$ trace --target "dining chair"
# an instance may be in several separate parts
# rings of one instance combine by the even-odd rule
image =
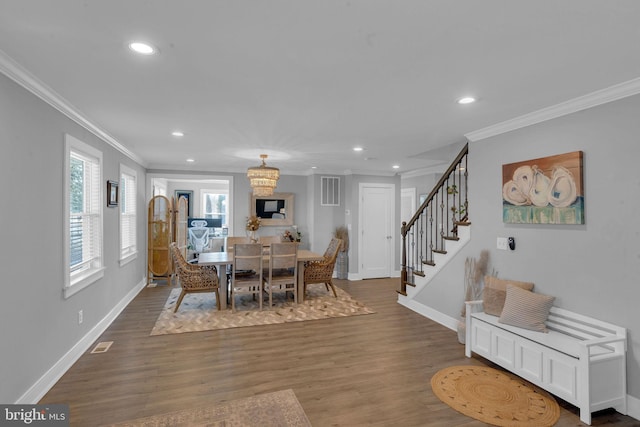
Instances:
[[[228,236],[230,237],[226,237],[226,242],[225,251],[228,252],[232,251],[235,244],[245,244],[252,243],[250,237],[246,236]]]
[[[218,276],[216,267],[212,265],[208,266],[201,266],[190,264],[185,260],[176,243],[174,242],[170,244],[170,249],[175,265],[177,276],[182,289],[174,310],[176,313],[186,294],[191,293],[215,292],[216,304],[218,310],[220,310],[220,301]]]
[[[279,242],[270,244],[269,263],[264,279],[264,291],[269,295],[269,310],[273,305],[273,292],[292,292],[295,305],[298,301],[297,290],[297,248],[298,244],[295,242]]]
[[[247,295],[258,296],[259,309],[262,310],[263,271],[263,258],[262,245],[259,243],[245,243],[243,244],[235,244],[233,248],[233,253],[234,267],[231,276],[230,294],[232,305],[232,311],[235,311],[235,296]]]
[[[307,284],[324,283],[327,289],[331,288],[333,295],[337,298],[336,290],[332,282],[333,273],[338,253],[342,245],[342,240],[333,237],[323,255],[323,259],[318,261],[310,261],[305,264],[304,273],[304,291],[306,295]]]
[[[259,243],[263,244],[263,246],[267,245],[271,245],[273,243],[278,243],[282,242],[282,240],[281,236],[277,235],[271,235],[269,236],[259,236]]]

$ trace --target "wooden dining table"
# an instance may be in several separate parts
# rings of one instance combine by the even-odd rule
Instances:
[[[227,294],[228,290],[226,285],[227,279],[226,266],[234,264],[233,256],[233,252],[205,252],[199,254],[198,261],[198,265],[214,265],[217,267],[219,283],[220,305],[221,309],[227,309]],[[298,249],[297,255],[298,264],[297,291],[299,303],[304,301],[304,262],[321,260],[323,257],[322,255],[306,249]],[[268,253],[265,256],[265,262],[268,263]]]

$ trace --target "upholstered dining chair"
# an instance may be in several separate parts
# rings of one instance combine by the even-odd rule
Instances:
[[[220,302],[218,276],[216,267],[212,265],[208,266],[200,266],[191,264],[186,261],[178,248],[176,242],[170,243],[170,250],[174,261],[178,279],[182,289],[181,293],[176,303],[174,311],[176,313],[186,294],[191,293],[215,292],[216,304],[218,310],[220,310]]]
[[[231,282],[230,286],[231,290],[232,311],[235,311],[235,297],[239,295],[244,295],[249,294],[258,297],[260,311],[262,308],[263,272],[263,257],[262,244],[258,243],[250,243],[248,244],[235,244],[233,248],[233,254],[234,266],[231,277]]]
[[[318,261],[310,261],[305,264],[304,273],[304,291],[306,295],[307,284],[324,283],[327,289],[331,288],[333,294],[337,299],[337,294],[334,286],[332,282],[333,273],[339,250],[342,246],[342,240],[333,237],[323,255],[323,259]]]
[[[264,291],[268,294],[269,300],[269,310],[273,305],[273,292],[292,292],[295,305],[298,301],[297,290],[297,248],[298,244],[295,242],[279,242],[275,243],[271,243],[269,255],[269,264],[264,279]]]

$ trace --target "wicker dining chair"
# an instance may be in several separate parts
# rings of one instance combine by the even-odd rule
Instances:
[[[273,292],[292,292],[295,305],[298,301],[297,286],[297,249],[298,244],[295,242],[273,242],[270,247],[268,270],[267,268],[263,274],[264,290],[268,295],[269,299],[269,310],[273,305]]]
[[[221,310],[220,301],[218,276],[216,267],[212,265],[204,266],[200,266],[188,263],[184,258],[177,246],[175,242],[170,244],[171,253],[174,260],[177,276],[182,289],[181,293],[177,301],[174,312],[176,312],[186,294],[191,293],[215,292],[217,310]]]
[[[305,264],[304,273],[304,293],[306,294],[307,284],[324,283],[327,289],[331,288],[335,297],[337,298],[336,290],[332,282],[332,278],[338,253],[342,246],[342,239],[332,238],[323,256],[323,259],[318,261],[310,261]]]

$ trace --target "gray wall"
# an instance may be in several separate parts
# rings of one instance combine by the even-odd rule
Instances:
[[[0,73],[0,178],[4,190],[0,210],[0,240],[3,245],[0,267],[2,272],[3,308],[0,312],[0,336],[2,360],[0,367],[0,402],[13,403],[69,351],[137,285],[141,283],[146,273],[146,234],[145,171],[138,165],[59,112]],[[119,224],[118,209],[104,207],[104,256],[106,271],[102,279],[67,299],[63,299],[63,206],[64,136],[65,132],[103,151],[103,181],[110,179],[119,181],[119,162],[138,171],[138,257],[132,262],[119,267]],[[78,312],[84,310],[84,324],[78,325]]]
[[[634,216],[640,211],[640,177],[637,164],[640,153],[638,138],[640,134],[640,95],[624,99],[470,144],[469,167],[471,241],[454,261],[446,266],[418,297],[422,303],[454,318],[458,316],[463,299],[464,261],[466,257],[478,257],[482,249],[490,249],[491,265],[497,269],[500,277],[535,282],[535,291],[556,296],[556,305],[628,328],[629,345],[627,359],[628,394],[640,399],[640,285],[640,224]],[[502,223],[501,165],[514,162],[570,152],[579,150],[584,153],[585,225],[516,225]],[[500,237],[515,236],[517,246],[515,251],[496,251],[496,238]]]

